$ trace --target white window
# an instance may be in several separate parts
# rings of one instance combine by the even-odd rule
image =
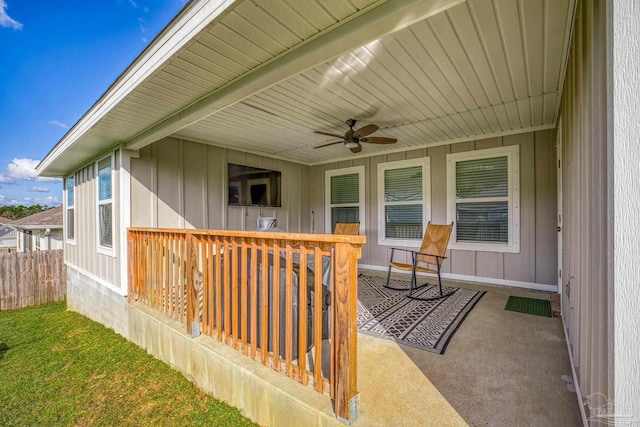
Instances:
[[[449,246],[453,249],[518,253],[520,240],[519,183],[519,146],[508,146],[447,155],[447,181],[448,221],[454,221],[454,229]]]
[[[378,164],[378,244],[412,247],[419,247],[427,224],[430,218],[430,161],[428,157],[423,158],[382,163]]]
[[[112,197],[113,183],[113,158],[110,154],[108,157],[104,158],[97,163],[98,174],[97,181],[97,190],[98,236],[98,249],[106,250],[110,255],[113,247],[113,201]]]
[[[66,234],[67,242],[73,243],[75,236],[75,180],[74,175],[70,177],[66,178],[66,184],[65,182],[66,190]]]
[[[325,204],[326,208],[325,219],[325,228],[327,233],[332,233],[337,222],[360,223],[360,234],[364,234],[365,229],[364,166],[325,171]]]

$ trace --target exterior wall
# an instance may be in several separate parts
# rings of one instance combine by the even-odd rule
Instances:
[[[638,183],[638,167],[640,152],[637,147],[638,123],[638,78],[635,70],[640,54],[637,35],[640,29],[636,18],[640,12],[637,3],[627,2],[580,1],[577,6],[574,30],[561,108],[562,126],[561,133],[563,156],[563,198],[562,313],[580,397],[586,401],[584,417],[593,425],[600,425],[596,415],[608,398],[615,402],[610,424],[614,424],[617,416],[632,416],[636,423],[640,421],[640,392],[637,385],[640,372],[637,346],[640,340],[639,303],[637,256],[640,251],[636,235],[640,225],[637,209],[640,199],[640,187]],[[606,8],[612,4],[619,6],[617,18]],[[631,23],[634,31],[625,27]]]
[[[557,235],[555,218],[557,213],[556,190],[556,176],[555,131],[548,130],[440,146],[321,165],[311,167],[310,180],[318,189],[311,192],[311,208],[314,212],[314,233],[328,232],[325,228],[324,191],[325,171],[361,165],[365,166],[365,217],[367,243],[363,248],[361,264],[387,268],[391,246],[379,246],[376,227],[378,222],[377,167],[378,163],[429,156],[430,160],[431,180],[431,221],[444,224],[447,220],[446,167],[446,154],[518,144],[520,147],[520,253],[507,253],[460,250],[450,250],[442,270],[445,275],[498,279],[496,283],[506,281],[523,282],[548,285],[552,288],[557,285]]]
[[[16,230],[10,227],[0,225],[0,248],[17,248],[16,234]]]
[[[262,216],[277,217],[277,227],[289,232],[309,232],[309,175],[307,166],[270,158],[177,139],[167,138],[140,150],[139,158],[131,159],[131,226],[151,227],[246,230],[254,230],[262,209]],[[229,207],[227,201],[227,162],[281,171],[281,208],[239,207]]]
[[[71,265],[67,264],[67,308],[82,314],[93,320],[113,329],[124,337],[129,339],[129,323],[127,298],[115,290],[108,284],[94,276],[89,275],[84,271],[77,269]]]
[[[75,222],[74,240],[70,241],[65,238],[65,264],[103,281],[126,295],[126,283],[121,283],[121,268],[119,259],[121,250],[120,242],[124,235],[124,231],[121,226],[120,207],[120,179],[122,172],[120,165],[120,149],[116,153],[112,178],[113,182],[112,193],[113,254],[110,255],[98,252],[97,184],[97,166],[94,161],[75,172],[75,206],[74,210]],[[67,221],[66,208],[66,193],[65,195],[65,209],[64,220]]]
[[[21,252],[28,250],[54,250],[63,249],[63,234],[62,229],[52,229],[48,232],[44,229],[36,229],[34,230],[18,230],[17,233],[18,251]],[[14,248],[16,245],[16,237],[14,237]]]

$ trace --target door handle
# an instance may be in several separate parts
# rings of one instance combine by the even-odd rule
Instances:
[[[561,231],[561,227],[559,225],[557,228],[558,233],[559,232]]]

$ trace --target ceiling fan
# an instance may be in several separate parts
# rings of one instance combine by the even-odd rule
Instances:
[[[352,129],[356,123],[356,119],[350,119],[345,122],[349,127],[349,128],[344,135],[340,135],[319,131],[314,131],[315,133],[338,138],[340,140],[324,143],[313,148],[319,148],[341,143],[342,143],[354,153],[359,153],[362,149],[361,143],[384,144],[394,144],[398,139],[383,137],[367,137],[379,129],[379,125],[371,124],[364,126],[357,130]]]

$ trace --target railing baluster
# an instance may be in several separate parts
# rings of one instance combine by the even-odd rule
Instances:
[[[286,263],[285,286],[285,357],[286,361],[287,375],[293,376],[292,367],[293,323],[293,286],[292,282],[293,270],[293,257],[291,245],[289,241],[287,241],[286,248]]]
[[[258,326],[257,318],[258,308],[258,275],[257,260],[258,256],[257,249],[257,245],[255,239],[251,239],[251,267],[250,275],[251,279],[250,300],[250,328],[251,332],[250,339],[251,357],[255,358],[257,346]],[[261,283],[267,284],[267,281]]]
[[[298,331],[298,354],[299,380],[303,385],[307,384],[306,360],[307,336],[307,251],[305,246],[301,244],[299,255],[298,288],[298,318],[299,322]]]
[[[321,247],[315,245],[314,252],[314,264],[316,267],[314,273],[314,351],[315,355],[314,360],[314,381],[315,389],[319,392],[324,392],[322,372],[322,347],[323,313],[322,308],[323,304],[322,281],[322,269],[317,267],[322,265]]]
[[[241,287],[239,295],[240,301],[240,316],[239,320],[240,326],[240,343],[243,352],[246,356],[248,354],[247,337],[248,321],[248,304],[249,300],[248,293],[248,279],[247,275],[248,269],[248,262],[247,245],[244,239],[241,248],[241,269],[239,274],[241,279]]]
[[[271,285],[273,295],[272,306],[273,307],[272,314],[273,318],[272,329],[272,348],[274,360],[274,367],[276,371],[280,372],[281,361],[280,348],[280,312],[281,310],[279,286],[280,282],[280,246],[278,241],[274,241],[273,258],[273,264],[272,273],[273,279]]]
[[[262,305],[261,340],[262,364],[267,365],[269,358],[269,351],[268,334],[270,325],[269,322],[269,278],[268,247],[265,241],[261,240],[261,251],[262,257],[261,264],[262,302],[261,300]]]

